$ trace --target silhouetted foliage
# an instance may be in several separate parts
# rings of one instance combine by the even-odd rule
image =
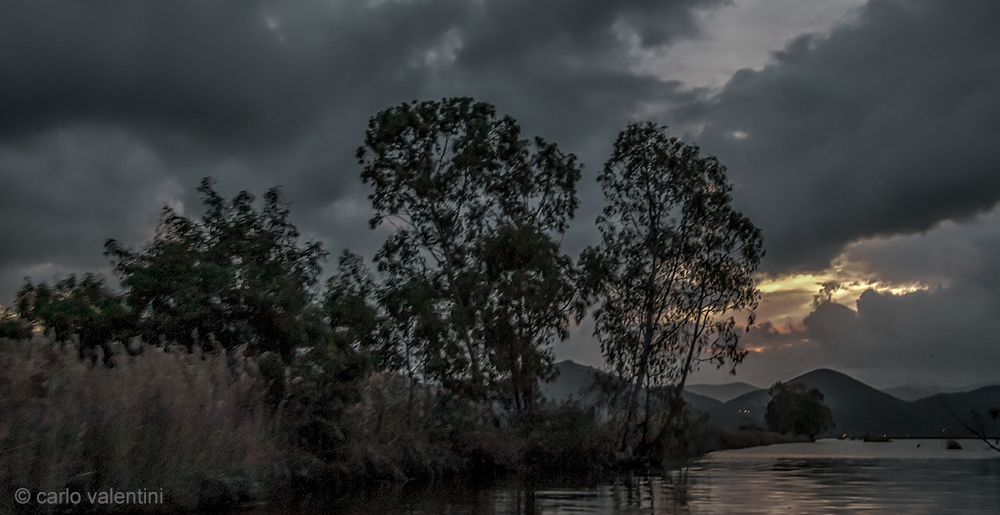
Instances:
[[[328,458],[332,452],[345,443],[344,422],[345,410],[361,401],[360,381],[370,372],[370,363],[361,356],[337,345],[321,344],[312,347],[295,358],[289,370],[290,381],[287,387],[287,406],[283,406],[281,411],[289,418],[296,444],[322,458]]]
[[[778,382],[770,388],[769,392],[772,397],[767,406],[766,419],[769,429],[778,433],[804,435],[814,440],[817,436],[834,427],[831,410],[825,405],[823,394],[817,389],[807,389],[803,384],[789,384]]]
[[[357,154],[364,183],[373,187],[371,228],[387,223],[396,229],[375,255],[376,270],[369,270],[362,257],[344,250],[319,302],[315,290],[326,253],[316,241],[303,244],[278,187],[257,198],[244,190],[231,199],[220,197],[207,177],[198,187],[206,213],[198,220],[164,207],[153,239],[135,251],[110,238],[104,246],[125,293],[112,292],[97,275],[72,276],[51,286],[27,282],[18,293],[17,315],[0,318],[0,336],[24,337],[36,323],[60,341],[79,340],[80,356],[95,359],[101,346],[106,364],[113,364],[110,343],[140,334],[148,343],[227,351],[223,357],[156,354],[151,361],[131,360],[114,374],[145,374],[151,392],[132,401],[150,411],[137,418],[117,417],[124,432],[136,420],[143,420],[143,435],[185,434],[173,440],[211,465],[198,439],[175,430],[208,413],[232,418],[233,435],[212,433],[211,438],[246,439],[248,449],[278,447],[289,463],[276,463],[294,484],[347,489],[356,481],[400,481],[522,473],[598,476],[617,467],[663,463],[669,454],[688,457],[705,422],[688,416],[680,394],[688,374],[702,362],[738,364],[742,360],[733,313],[756,305],[758,294],[750,277],[762,256],[760,232],[731,206],[725,168],[651,124],[629,125],[599,178],[609,204],[598,220],[603,242],[583,252],[581,271],[559,247],[578,204],[575,188],[582,169],[575,156],[540,138],[523,139],[513,118],[497,116],[493,106],[464,97],[394,106],[373,116]],[[597,380],[605,405],[627,407],[623,448],[637,426],[643,429],[641,458],[622,462],[615,452],[621,419],[604,420],[603,409],[538,404],[538,382],[555,376],[551,343],[567,337],[571,316],[579,320],[594,298],[601,303],[595,314],[602,350],[615,371]],[[232,470],[218,470],[201,480],[202,507],[218,507],[243,498],[254,486],[236,463]],[[25,375],[17,383],[49,396],[48,370]],[[117,436],[101,429],[87,433],[112,450]],[[646,421],[634,425],[641,390],[646,389]],[[153,454],[148,462],[157,467],[170,452],[147,445]],[[78,437],[45,439],[76,451]],[[168,388],[192,398],[188,406],[169,398]],[[80,435],[78,420],[68,419],[65,435]],[[112,463],[110,451],[83,462]],[[650,425],[663,423],[656,439],[646,440]],[[225,454],[257,464],[216,441]],[[66,465],[68,477],[92,477]],[[73,402],[66,389],[58,391],[60,402]],[[108,481],[94,472],[94,485]],[[149,371],[164,369],[162,381]],[[23,416],[20,428],[36,418]]]
[[[357,152],[364,182],[375,187],[370,199],[376,212],[370,226],[388,223],[398,227],[376,256],[379,270],[387,279],[380,295],[394,334],[413,343],[401,349],[426,378],[480,400],[495,394],[521,408],[529,407],[537,391],[537,379],[552,374],[550,345],[555,338],[564,338],[573,305],[572,261],[560,254],[555,238],[565,231],[578,203],[574,189],[581,172],[574,156],[537,137],[531,142],[520,138],[520,129],[511,117],[497,118],[494,107],[467,97],[400,105],[382,111],[371,119],[363,146]]]
[[[581,257],[584,274],[579,286],[583,295],[600,303],[594,314],[596,333],[609,366],[631,382],[622,447],[627,447],[641,389],[660,384],[673,384],[678,401],[688,375],[702,362],[737,365],[747,353],[739,348],[734,312],[755,308],[760,295],[752,277],[763,254],[761,232],[744,216],[733,209],[724,167],[713,157],[701,157],[698,148],[668,136],[665,127],[649,124],[631,124],[618,136],[611,156],[598,178],[608,203],[596,222],[603,236],[600,245],[586,248]]]
[[[309,335],[303,323],[303,316],[312,299],[310,289],[315,284],[326,253],[318,242],[307,242],[303,248],[298,245],[299,232],[288,219],[289,209],[278,188],[273,188],[264,195],[262,208],[254,208],[255,197],[244,190],[228,202],[212,189],[212,181],[206,177],[198,188],[207,211],[200,222],[178,214],[169,207],[164,208],[154,239],[140,251],[129,250],[111,238],[106,244],[106,253],[112,260],[134,310],[141,315],[140,323],[144,337],[154,343],[163,335],[166,340],[186,344],[190,349],[199,344],[208,350],[248,343],[255,352],[274,350],[289,363],[295,346],[308,344]]]
[[[382,321],[380,317],[377,304],[378,296],[378,286],[371,272],[364,264],[362,257],[345,250],[338,259],[338,268],[328,280],[323,309],[335,334],[362,350],[373,353],[381,369],[399,369],[398,357],[394,342],[379,338]]]
[[[108,343],[119,340],[130,353],[134,353],[129,344],[129,339],[136,334],[138,316],[128,305],[124,296],[110,290],[100,276],[87,273],[79,281],[74,274],[50,286],[43,282],[36,286],[29,279],[17,293],[16,303],[18,315],[25,320],[41,324],[47,333],[52,334],[56,340],[65,343],[71,341],[74,335],[78,340],[78,352],[81,360],[89,356],[96,363],[96,350],[99,346],[103,351],[103,363],[109,367],[114,366],[113,353]]]
[[[5,338],[17,340],[30,338],[32,334],[31,324],[17,315],[17,313],[9,308],[3,307],[0,311],[0,338]]]

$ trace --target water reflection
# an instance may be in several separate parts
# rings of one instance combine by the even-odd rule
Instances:
[[[690,491],[695,477],[686,470],[659,476],[622,478],[611,484],[591,488],[555,489],[536,490],[513,488],[497,490],[489,513],[499,515],[535,515],[594,514],[651,514],[676,515],[693,513],[689,507]]]
[[[715,453],[688,469],[657,476],[620,478],[612,483],[588,487],[543,487],[525,484],[509,484],[481,490],[462,488],[372,493],[352,497],[325,507],[327,512],[352,514],[503,515],[636,514],[651,515],[820,513],[824,514],[883,513],[971,514],[997,513],[1000,506],[1000,454],[969,444],[964,451],[947,451],[925,441],[919,449],[914,441],[882,444],[842,441],[822,441],[815,444],[793,444]]]

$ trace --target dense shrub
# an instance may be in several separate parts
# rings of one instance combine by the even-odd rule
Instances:
[[[600,422],[594,409],[571,404],[548,407],[526,417],[521,423],[529,443],[526,450],[526,463],[530,471],[539,474],[565,476],[591,476],[612,469],[615,458],[615,432]]]

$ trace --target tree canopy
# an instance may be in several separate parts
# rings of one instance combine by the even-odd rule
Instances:
[[[769,430],[781,433],[790,433],[807,436],[814,440],[817,436],[834,427],[831,410],[825,405],[823,394],[816,388],[809,389],[804,385],[796,383],[790,384],[778,382],[768,391],[772,397],[767,406],[766,419]]]
[[[6,307],[0,307],[0,338],[14,339],[17,340],[31,338],[32,330],[30,323],[17,315],[16,311]]]
[[[600,303],[594,313],[595,331],[609,366],[632,383],[622,446],[626,446],[641,389],[652,384],[672,384],[678,396],[689,374],[703,361],[719,366],[740,364],[746,353],[739,347],[735,314],[755,307],[760,295],[752,276],[763,254],[761,233],[750,220],[733,208],[725,169],[716,158],[701,156],[699,148],[669,136],[664,126],[632,123],[617,136],[611,156],[598,178],[608,203],[596,221],[602,236],[601,244],[585,249],[580,259],[585,271],[581,283],[582,294]]]
[[[572,260],[560,253],[557,237],[565,231],[578,203],[574,190],[581,173],[575,157],[541,138],[521,139],[518,124],[510,117],[497,118],[495,107],[468,97],[399,105],[382,111],[371,119],[364,143],[357,153],[364,181],[375,189],[369,197],[376,212],[370,226],[388,223],[397,228],[376,256],[379,271],[385,275],[387,288],[381,292],[386,315],[393,319],[394,332],[412,340],[427,378],[479,399],[498,393],[525,407],[536,390],[537,377],[550,374],[552,357],[546,346],[558,337],[565,337],[574,297]]]
[[[131,351],[128,341],[135,333],[138,318],[135,311],[128,306],[124,296],[113,291],[107,287],[102,277],[89,273],[80,278],[72,275],[50,286],[44,282],[35,286],[29,279],[17,293],[16,306],[19,317],[27,321],[39,324],[58,341],[69,342],[74,336],[79,339],[78,346],[79,355],[82,360],[87,353],[92,353],[100,346],[103,351],[103,361],[106,366],[113,366],[113,354],[107,344],[112,341],[120,341]],[[90,354],[91,358],[96,361],[96,354]]]
[[[126,248],[112,238],[106,242],[106,254],[112,259],[131,306],[140,316],[140,328],[147,341],[157,341],[160,336],[189,346],[226,347],[248,342],[255,351],[276,351],[289,361],[295,347],[306,342],[308,334],[302,322],[312,297],[310,289],[316,282],[326,253],[318,242],[307,242],[303,247],[298,244],[299,232],[289,220],[289,209],[277,186],[264,194],[261,208],[254,207],[255,197],[244,190],[228,202],[213,190],[211,179],[205,178],[198,189],[207,210],[200,221],[185,217],[165,206],[153,240],[139,251]]]
[[[198,220],[164,207],[153,239],[137,251],[110,238],[104,246],[125,293],[111,293],[95,276],[57,284],[55,289],[27,284],[21,293],[21,316],[51,328],[59,340],[76,333],[90,344],[132,331],[147,341],[216,349],[248,344],[253,352],[274,351],[289,364],[296,349],[326,338],[363,353],[382,370],[404,371],[411,381],[425,381],[477,401],[500,401],[518,410],[530,409],[538,393],[538,380],[554,377],[552,342],[568,337],[568,325],[596,301],[595,332],[609,366],[629,384],[625,446],[642,390],[668,384],[677,400],[689,374],[702,363],[737,366],[746,354],[739,346],[737,316],[746,314],[750,324],[759,295],[752,277],[763,254],[760,230],[733,207],[725,167],[655,124],[631,124],[617,137],[612,154],[598,177],[607,203],[597,222],[602,241],[584,250],[578,266],[559,248],[579,202],[575,193],[582,167],[574,155],[539,137],[524,138],[515,119],[498,115],[494,106],[465,97],[390,106],[372,117],[356,154],[374,213],[369,227],[390,226],[394,229],[375,255],[376,270],[369,270],[363,258],[345,249],[319,303],[315,290],[326,253],[318,242],[301,243],[279,187],[268,190],[260,201],[245,190],[225,200],[206,177],[198,188],[206,213]]]

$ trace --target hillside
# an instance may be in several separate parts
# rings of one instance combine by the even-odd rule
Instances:
[[[905,435],[912,433],[925,422],[911,408],[909,404],[841,373],[827,369],[818,369],[791,380],[819,390],[824,393],[826,402],[834,414],[834,421],[837,427],[834,433],[839,434],[861,435],[870,434],[874,435],[885,434]]]
[[[986,383],[979,383],[962,386],[946,386],[908,385],[889,388],[882,390],[885,392],[899,399],[910,402],[937,395],[938,394],[962,393],[969,392],[989,386],[997,386],[996,382],[988,382]]]
[[[967,392],[940,394],[918,400],[910,403],[915,411],[927,422],[920,428],[925,432],[935,433],[939,431],[944,434],[952,433],[961,434],[969,433],[962,423],[978,431],[982,431],[992,436],[1000,436],[1000,423],[989,416],[989,409],[1000,408],[1000,385],[994,385]]]
[[[888,394],[898,399],[909,402],[932,396],[939,392],[935,391],[930,387],[906,385],[908,386],[901,386],[884,389],[883,392]]]
[[[968,425],[976,429],[982,428],[991,435],[1000,434],[1000,422],[994,421],[986,415],[991,407],[1000,407],[1000,385],[989,386],[969,392],[938,394],[911,402],[904,401],[867,385],[845,374],[830,369],[818,369],[789,380],[788,383],[800,383],[821,391],[832,413],[836,426],[827,436],[846,434],[850,436],[879,435],[923,437],[946,436],[973,436],[951,412],[955,413]],[[770,396],[766,389],[757,389],[742,394],[724,403],[705,395],[706,390],[699,387],[700,393],[685,390],[684,396],[692,410],[708,414],[711,422],[724,427],[754,426],[766,427],[765,415]],[[558,402],[574,399],[588,404],[596,402],[597,394],[584,391],[594,374],[603,373],[596,369],[566,360],[555,365],[561,374],[554,382],[541,384],[543,397],[549,401]],[[981,415],[979,421],[972,416],[972,410],[978,410]],[[726,389],[713,391],[709,388],[708,393],[717,393]]]
[[[542,398],[550,402],[561,403],[573,400],[590,404],[596,401],[597,395],[586,390],[591,386],[594,375],[603,373],[595,368],[579,364],[569,360],[565,360],[554,365],[559,373],[555,380],[548,382],[540,382],[539,384]]]
[[[599,394],[595,391],[590,391],[593,379],[597,375],[605,373],[595,368],[579,364],[569,360],[565,360],[554,365],[560,373],[553,382],[540,382],[541,397],[548,402],[561,403],[569,401],[576,401],[585,404],[593,404],[597,402]],[[723,403],[712,397],[685,390],[684,397],[692,409],[703,412],[713,413],[721,411]]]
[[[735,382],[721,385],[698,384],[690,385],[685,388],[686,391],[717,400],[723,403],[747,393],[761,389],[762,388],[742,382]]]

